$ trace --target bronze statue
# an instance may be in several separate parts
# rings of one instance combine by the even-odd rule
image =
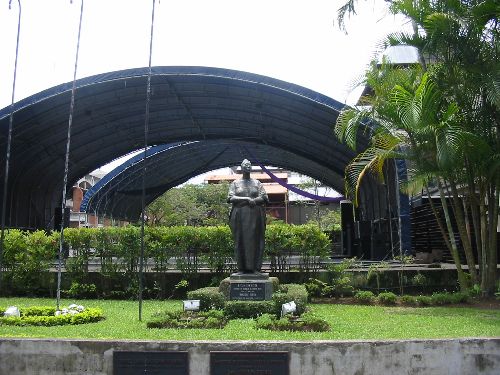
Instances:
[[[264,240],[266,224],[265,205],[269,200],[267,195],[261,182],[257,180],[250,178],[251,164],[246,158],[241,164],[243,175],[242,179],[233,181],[230,186],[228,196],[228,202],[233,204],[230,215],[230,226],[233,236],[235,244],[235,256],[237,263],[239,273],[247,274],[260,272],[262,265],[264,246]]]

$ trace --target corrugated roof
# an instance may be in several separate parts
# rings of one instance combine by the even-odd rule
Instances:
[[[204,172],[220,167],[240,164],[245,155],[242,145],[251,146],[259,159],[264,163],[298,171],[329,183],[335,190],[343,191],[343,169],[356,153],[335,139],[332,128],[343,104],[309,89],[279,80],[240,71],[202,67],[154,67],[151,82],[152,95],[150,104],[149,145],[167,145],[166,150],[151,158],[147,173],[147,203],[171,186]],[[15,104],[8,197],[7,225],[29,227],[49,227],[53,219],[54,209],[60,205],[61,197],[71,84],[67,83],[44,91]],[[102,74],[78,80],[73,122],[68,185],[72,186],[79,178],[114,159],[143,146],[147,67]],[[140,211],[137,169],[128,164],[108,178],[104,177],[98,194],[91,199],[89,209],[99,212],[111,213],[116,217],[137,218]],[[0,149],[4,150],[7,137],[9,107],[0,111]],[[0,164],[5,165],[5,154],[1,153]],[[183,145],[177,150],[171,147],[175,143]],[[367,145],[366,141],[360,140],[360,149]],[[187,148],[187,141],[199,141]],[[106,180],[114,189],[104,188]],[[5,178],[1,169],[0,179]]]

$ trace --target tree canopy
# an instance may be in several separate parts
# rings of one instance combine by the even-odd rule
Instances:
[[[184,225],[197,226],[222,225],[227,224],[230,206],[227,202],[228,183],[216,184],[187,185],[171,189],[159,197],[147,207],[148,224],[152,226],[180,226]]]
[[[346,109],[339,118],[335,128],[336,136],[354,148],[359,130],[371,131],[371,145],[354,159],[346,169],[346,190],[355,202],[360,182],[366,174],[381,175],[384,163],[390,159],[405,159],[410,166],[407,190],[411,193],[425,189],[429,197],[433,192],[439,194],[445,219],[442,223],[436,207],[432,207],[442,234],[458,269],[460,286],[464,288],[469,287],[469,279],[475,284],[480,284],[484,293],[491,294],[495,288],[497,256],[497,229],[499,212],[500,164],[500,65],[499,22],[500,6],[497,1],[453,0],[394,0],[389,3],[392,13],[406,16],[413,24],[413,33],[400,33],[388,35],[384,46],[404,45],[414,47],[418,53],[418,63],[408,66],[395,66],[386,61],[374,61],[367,72],[363,83],[371,88],[371,93],[361,100],[364,107]],[[338,12],[339,22],[343,24],[346,15],[355,13],[356,1],[350,0]],[[455,231],[465,252],[469,275],[464,274],[458,254]],[[476,260],[479,264],[480,276],[476,272]],[[452,216],[456,222],[456,230],[452,224]]]

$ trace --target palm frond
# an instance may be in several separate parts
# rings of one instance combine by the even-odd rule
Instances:
[[[340,29],[346,32],[346,27],[345,22],[346,16],[355,15],[356,13],[355,5],[357,1],[358,0],[349,0],[337,10],[337,21]]]
[[[423,22],[423,25],[427,33],[433,35],[449,35],[451,30],[455,31],[460,28],[463,24],[463,20],[458,17],[454,14],[450,13],[439,12],[435,12],[427,16]]]
[[[339,115],[336,122],[334,129],[335,134],[339,141],[344,142],[351,148],[355,151],[356,147],[358,134],[358,130],[362,123],[367,117],[367,111],[350,108],[342,111]]]
[[[495,72],[486,76],[484,82],[484,86],[486,93],[486,99],[493,105],[498,109],[500,109],[500,69],[497,69]]]
[[[398,32],[396,33],[392,33],[387,36],[384,42],[384,45],[386,48],[390,46],[402,46],[400,45],[410,46],[414,47],[421,51],[425,47],[427,40],[425,37],[418,34],[411,34]]]
[[[427,126],[431,124],[437,120],[436,118],[440,108],[442,101],[442,96],[437,87],[435,83],[430,79],[428,74],[424,74],[416,92],[416,98],[421,104],[421,109],[420,116],[419,120],[422,126]]]
[[[449,126],[443,126],[437,129],[436,130],[435,135],[437,154],[437,164],[446,169],[449,165],[453,165],[457,158],[461,156],[463,152],[463,146],[465,142],[463,129],[459,126],[454,124]]]
[[[473,14],[478,26],[482,28],[489,22],[492,20],[498,20],[500,17],[500,5],[497,0],[485,0],[471,7],[471,13]]]
[[[426,172],[414,171],[414,173],[410,175],[410,178],[406,181],[401,182],[400,186],[402,191],[408,195],[415,195],[421,192],[424,188],[431,181],[435,178],[435,174],[431,172]]]
[[[354,204],[357,205],[358,199],[358,194],[363,177],[369,173],[382,183],[384,179],[383,174],[383,167],[386,160],[401,156],[397,149],[399,145],[399,138],[389,134],[379,135],[380,136],[374,138],[374,146],[367,149],[356,157],[346,168],[346,194],[351,197]]]
[[[414,94],[403,87],[399,85],[396,85],[393,90],[391,101],[396,105],[401,127],[406,130],[413,129],[418,122],[421,112],[421,103],[415,100]]]

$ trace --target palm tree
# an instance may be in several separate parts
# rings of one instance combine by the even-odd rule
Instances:
[[[412,35],[400,34],[388,35],[387,45],[402,44],[416,47],[419,52],[421,70],[438,90],[432,89],[441,107],[438,111],[430,112],[421,118],[423,127],[417,127],[409,146],[414,158],[418,154],[426,158],[413,160],[418,172],[415,176],[428,176],[431,170],[443,197],[447,195],[451,197],[453,211],[471,275],[472,282],[477,282],[470,227],[468,220],[470,211],[480,266],[482,290],[486,293],[492,293],[495,285],[497,257],[497,236],[500,178],[500,67],[499,20],[500,8],[496,0],[461,0],[452,2],[441,0],[391,0],[391,11],[407,16],[415,27]],[[398,107],[406,108],[408,119],[417,118],[418,101],[413,92],[397,89],[393,82],[387,82],[388,87],[394,87],[394,96],[389,102]],[[356,0],[350,0],[339,11],[339,20],[343,21],[345,15],[355,11]],[[342,126],[338,125],[337,135],[349,135],[352,130],[342,130]],[[425,120],[426,115],[435,116],[440,120],[432,124]],[[356,115],[346,113],[341,119],[349,117],[356,122]],[[450,232],[448,236],[452,243],[454,235]],[[437,108],[427,105],[426,110]],[[371,99],[375,104],[381,100]],[[370,165],[378,165],[372,160]],[[449,191],[444,191],[445,185]]]
[[[435,84],[430,80],[429,75],[418,68],[395,68],[386,63],[379,66],[374,62],[371,69],[366,75],[366,84],[372,88],[374,94],[364,99],[364,103],[369,105],[365,110],[353,109],[344,110],[336,122],[335,131],[338,138],[353,147],[361,128],[369,128],[373,133],[370,146],[353,160],[346,169],[346,192],[353,197],[353,202],[357,204],[357,196],[361,181],[366,174],[373,174],[383,180],[383,167],[388,159],[406,159],[413,167],[409,174],[408,188],[422,185],[427,187],[431,180],[436,181],[438,186],[442,186],[439,168],[451,164],[459,153],[463,143],[470,135],[466,133],[456,124],[458,110],[455,104],[446,104]],[[445,213],[447,232],[442,231],[457,267],[460,284],[464,289],[468,286],[467,279],[462,269],[446,200],[442,194],[442,205]],[[368,124],[363,124],[362,120],[367,118],[374,120]]]
[[[497,250],[497,235],[500,176],[499,162],[500,156],[500,136],[499,119],[500,89],[499,28],[498,19],[500,7],[496,1],[465,1],[449,2],[443,1],[393,2],[393,10],[411,17],[419,26],[422,31],[418,37],[408,38],[405,42],[410,45],[418,46],[424,56],[431,58],[437,63],[432,64],[429,70],[446,97],[456,102],[461,109],[461,126],[469,132],[478,136],[476,141],[465,145],[462,162],[447,177],[453,199],[455,216],[470,269],[474,266],[471,240],[466,228],[467,206],[470,210],[474,229],[479,258],[482,290],[490,295],[494,289],[496,278]],[[460,204],[460,197],[466,202],[465,206]],[[460,186],[466,187],[463,191],[459,191]]]

